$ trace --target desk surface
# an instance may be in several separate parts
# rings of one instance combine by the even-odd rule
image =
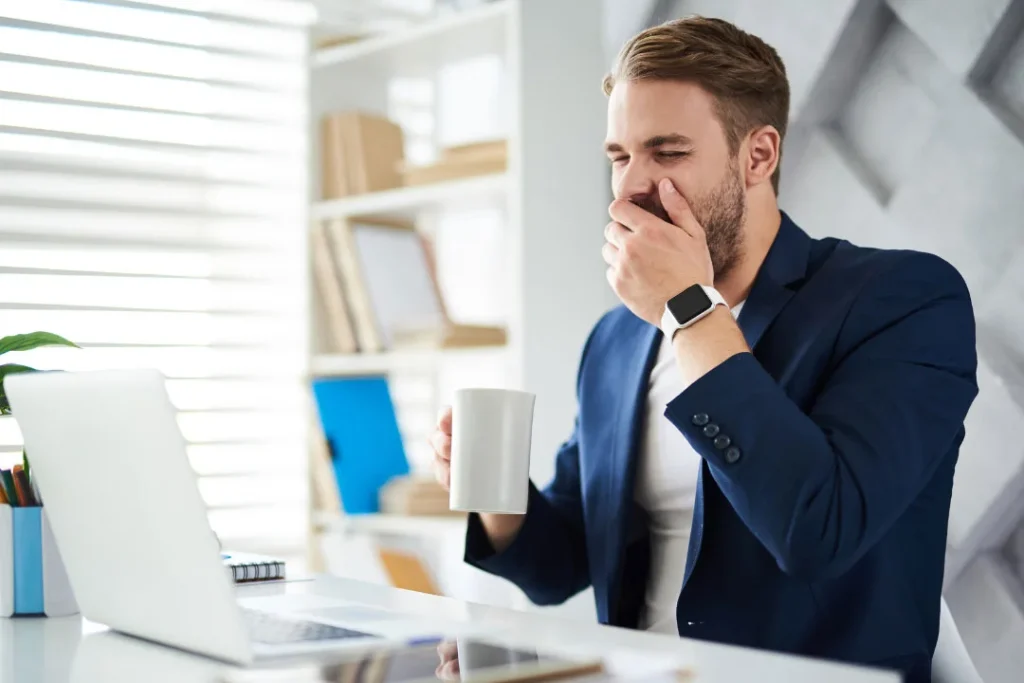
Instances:
[[[322,595],[352,603],[400,611],[459,624],[461,629],[520,647],[534,647],[571,654],[606,658],[614,672],[630,672],[641,677],[646,670],[677,667],[691,670],[695,682],[756,680],[760,683],[898,683],[899,677],[893,673],[629,630],[571,621],[540,613],[520,612],[337,578],[321,578],[314,581],[290,582],[240,587],[241,598],[264,598],[286,594]],[[230,668],[215,661],[118,635],[78,617],[54,619],[36,618],[0,619],[0,683],[115,683],[143,681],[210,682],[221,680]]]

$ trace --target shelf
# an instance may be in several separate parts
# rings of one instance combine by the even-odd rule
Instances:
[[[392,535],[421,537],[426,536],[435,536],[461,532],[465,530],[466,520],[465,515],[427,516],[401,515],[380,513],[376,514],[348,515],[326,512],[314,512],[314,523],[323,531],[339,533],[360,533],[378,535]]]
[[[447,349],[423,349],[395,351],[379,353],[323,354],[313,356],[309,373],[314,377],[383,375],[398,371],[419,370],[432,370],[442,358],[461,355],[468,356],[474,354],[504,352],[507,346],[484,346]]]
[[[362,69],[378,68],[394,75],[421,75],[435,72],[443,64],[490,54],[505,54],[507,19],[510,14],[511,1],[501,0],[400,30],[333,47],[318,50],[313,53],[311,61],[314,69],[348,65]]]
[[[431,368],[436,361],[438,352],[432,350],[422,351],[376,353],[326,354],[314,356],[311,365],[311,373],[314,377],[380,375],[385,375],[397,370]]]
[[[364,217],[414,219],[421,211],[439,206],[456,207],[491,202],[504,198],[508,184],[508,174],[500,173],[419,186],[405,187],[315,203],[312,208],[312,218],[319,220],[354,217]]]

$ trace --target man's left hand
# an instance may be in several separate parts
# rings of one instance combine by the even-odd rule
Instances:
[[[658,327],[667,301],[693,284],[713,285],[714,273],[704,231],[693,215],[685,199],[667,177],[658,184],[662,204],[673,223],[666,222],[629,201],[616,200],[608,207],[612,221],[606,227],[602,255],[608,266],[606,278],[622,302],[637,316]]]

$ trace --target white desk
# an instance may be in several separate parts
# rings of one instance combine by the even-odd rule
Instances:
[[[597,625],[583,624],[534,613],[525,613],[336,578],[323,578],[311,581],[240,587],[240,594],[247,598],[287,594],[324,595],[353,603],[395,610],[459,624],[459,629],[496,638],[515,646],[606,658],[617,668],[640,672],[646,667],[672,664],[692,670],[695,683],[756,680],[760,683],[898,683],[900,677],[893,673]],[[187,683],[220,681],[228,668],[222,663],[108,632],[103,627],[75,617],[56,619],[34,618],[0,619],[0,683],[134,683],[142,681]]]

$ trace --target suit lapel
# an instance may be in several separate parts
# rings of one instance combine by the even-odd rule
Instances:
[[[739,316],[738,323],[750,348],[756,353],[756,348],[764,333],[796,291],[789,286],[805,276],[812,240],[782,211],[781,221],[778,233],[753,284]]]
[[[610,450],[610,469],[604,483],[606,505],[602,517],[602,528],[606,529],[611,542],[606,545],[605,566],[611,569],[610,581],[607,582],[609,614],[613,619],[617,609],[619,593],[617,589],[621,576],[624,545],[632,506],[637,457],[643,423],[650,373],[657,356],[662,336],[659,329],[637,318],[633,318],[634,328],[625,335],[622,357],[626,366],[622,375],[622,388],[617,406],[615,431]]]

